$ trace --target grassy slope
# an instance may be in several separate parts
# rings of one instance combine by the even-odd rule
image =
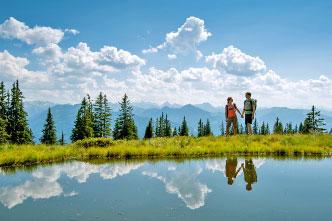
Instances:
[[[77,160],[100,159],[150,158],[194,157],[215,156],[220,156],[233,154],[257,156],[308,156],[313,155],[328,156],[332,156],[332,135],[270,135],[266,136],[256,135],[254,136],[218,137],[205,137],[201,138],[187,137],[163,138],[157,138],[149,140],[121,141],[112,141],[108,139],[100,140],[92,139],[77,143],[63,146],[29,145],[2,145],[0,148],[0,166],[28,165],[42,163],[56,162],[75,159]],[[87,148],[81,146],[91,145],[96,141],[101,144],[108,144],[104,147],[98,147],[94,146]]]

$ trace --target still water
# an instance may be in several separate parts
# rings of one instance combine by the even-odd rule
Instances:
[[[171,161],[132,161],[97,163],[78,162],[76,161],[54,165],[40,166],[35,168],[10,170],[0,169],[0,221],[41,220],[53,221],[72,220],[133,220],[137,221],[188,220],[233,220],[271,220],[332,220],[332,159],[310,160],[279,160],[259,158],[220,158],[218,159]]]

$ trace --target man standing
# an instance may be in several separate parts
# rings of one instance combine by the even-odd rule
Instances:
[[[252,121],[253,121],[256,109],[256,102],[255,100],[251,98],[251,93],[247,91],[245,95],[246,99],[244,102],[244,107],[241,116],[242,118],[245,117],[245,124],[249,135],[253,134],[252,125]]]

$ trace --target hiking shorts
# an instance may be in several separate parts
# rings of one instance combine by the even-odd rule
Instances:
[[[252,124],[252,114],[245,114],[245,125],[250,124]]]
[[[235,125],[236,124],[237,125],[238,120],[237,122],[237,117],[233,117],[235,118],[229,118],[227,119],[227,123],[226,127],[228,128],[232,125],[231,124]]]

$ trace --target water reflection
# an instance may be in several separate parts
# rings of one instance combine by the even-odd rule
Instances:
[[[205,199],[208,193],[212,191],[207,185],[203,183],[198,180],[198,176],[202,173],[202,167],[199,165],[195,165],[189,166],[185,164],[180,164],[178,165],[172,165],[163,167],[156,169],[147,170],[142,172],[142,174],[160,180],[165,186],[166,192],[171,194],[175,194],[185,203],[188,208],[192,209],[196,209],[202,207],[205,203]]]
[[[75,189],[64,191],[60,177],[66,177],[74,180],[78,183],[85,183],[92,174],[98,174],[101,179],[107,180],[111,180],[117,177],[127,175],[132,171],[140,169],[141,174],[162,183],[167,193],[176,195],[189,209],[197,209],[203,207],[207,196],[213,190],[207,185],[208,181],[203,179],[201,175],[204,171],[212,173],[220,173],[226,177],[227,184],[232,185],[243,173],[243,178],[247,191],[253,190],[253,184],[257,182],[257,176],[256,169],[263,165],[265,161],[260,159],[243,159],[234,157],[230,157],[226,159],[217,159],[201,161],[187,161],[180,163],[166,161],[155,164],[146,164],[128,161],[129,162],[122,162],[103,164],[99,165],[81,162],[72,162],[59,165],[40,167],[30,172],[31,176],[17,184],[6,185],[0,184],[0,202],[9,209],[21,204],[26,200],[30,198],[35,200],[40,199],[47,199],[60,196],[67,197],[72,197],[80,194]],[[6,173],[0,169],[0,177],[6,177]],[[126,195],[126,189],[118,189],[124,193]]]
[[[59,182],[61,175],[63,175],[73,179],[80,183],[85,183],[91,174],[99,174],[101,178],[109,180],[129,173],[133,170],[137,169],[143,164],[131,163],[124,163],[110,164],[96,165],[80,162],[71,162],[66,164],[44,167],[38,169],[32,173],[31,180],[24,181],[24,183],[12,186],[0,187],[0,202],[8,208],[12,208],[22,203],[28,198],[37,199],[46,199],[62,195],[65,196],[74,196],[78,194],[77,192],[73,191],[65,194]]]

